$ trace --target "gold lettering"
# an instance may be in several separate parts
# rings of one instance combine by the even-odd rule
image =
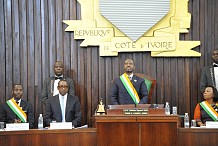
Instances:
[[[104,50],[109,50],[109,46],[104,46]]]
[[[123,42],[119,43],[115,43],[115,48],[119,49],[132,48],[136,48],[136,46],[135,42]]]
[[[144,44],[149,48],[158,49],[168,49],[166,50],[171,49],[172,49],[173,45],[172,47],[172,42],[148,42]],[[143,46],[142,44],[141,46]]]
[[[98,29],[95,29],[91,30],[77,30],[73,31],[75,32],[75,37],[84,37],[88,36],[93,37],[105,37],[105,36],[110,34],[110,30],[104,30]]]

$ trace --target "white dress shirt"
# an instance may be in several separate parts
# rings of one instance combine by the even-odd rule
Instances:
[[[60,80],[61,79],[56,79],[54,82],[53,92],[53,96],[57,95],[58,93],[59,95],[59,90],[57,89],[58,83]],[[64,77],[62,76],[64,75],[60,76],[58,77]],[[57,77],[56,75],[55,77]]]
[[[132,72],[132,74],[128,76],[130,80],[132,80],[133,74]]]
[[[214,67],[214,71],[215,83],[216,88],[218,89],[218,67]]]

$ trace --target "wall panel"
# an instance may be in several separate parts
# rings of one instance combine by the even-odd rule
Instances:
[[[5,97],[6,85],[5,79],[6,77],[6,73],[5,75],[6,70],[6,66],[5,65],[6,61],[5,57],[6,59],[6,50],[2,48],[6,48],[5,41],[5,21],[4,17],[5,17],[4,15],[0,15],[0,21],[1,19],[0,28],[0,44],[1,48],[0,52],[1,50],[0,57],[0,66],[2,67],[0,71],[0,78],[1,82],[0,87],[0,95],[1,93],[2,97]],[[4,14],[4,1],[0,1],[0,13],[3,14]],[[5,101],[5,99],[4,98],[0,98],[0,101],[1,103]]]
[[[24,88],[24,98],[33,104],[36,119],[41,111],[40,102],[40,96],[44,79],[53,75],[53,65],[56,60],[60,60],[64,62],[65,66],[65,74],[73,79],[75,84],[76,94],[80,99],[82,107],[83,117],[83,123],[89,122],[89,118],[94,114],[99,98],[103,98],[103,102],[110,105],[109,96],[111,80],[123,73],[123,63],[126,58],[132,58],[136,63],[136,68],[135,72],[139,72],[147,74],[158,80],[153,96],[152,103],[164,103],[169,100],[171,106],[178,106],[178,110],[179,114],[183,114],[188,111],[193,118],[193,111],[197,102],[201,101],[202,97],[199,90],[199,86],[200,72],[204,66],[211,64],[211,51],[218,46],[218,12],[217,8],[218,4],[218,0],[189,0],[189,11],[192,16],[191,26],[189,33],[180,35],[180,40],[200,40],[202,45],[193,49],[202,53],[202,57],[180,57],[176,58],[172,57],[162,57],[152,58],[149,52],[125,53],[121,53],[116,57],[99,57],[99,47],[80,47],[82,40],[74,40],[74,33],[64,31],[67,26],[61,20],[77,20],[81,19],[81,7],[77,0],[17,0],[5,0],[0,2],[0,63],[1,67],[0,74],[0,93],[3,98],[0,98],[0,103],[4,102],[11,97],[12,84],[19,82],[23,84]]]

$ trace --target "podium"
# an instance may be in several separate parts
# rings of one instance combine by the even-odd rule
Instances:
[[[97,129],[97,146],[126,146],[130,145],[139,146],[158,146],[162,145],[167,146],[177,145],[177,128],[179,125],[179,117],[176,115],[165,115],[165,111],[164,108],[150,108],[149,109],[150,105],[138,105],[136,108],[135,105],[112,105],[107,111],[107,115],[95,116],[95,121]],[[140,114],[136,112],[136,114],[125,114],[124,110],[133,110],[143,109],[147,109],[149,113],[145,114]]]

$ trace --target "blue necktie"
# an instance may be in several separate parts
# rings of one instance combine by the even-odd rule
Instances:
[[[60,106],[61,104],[62,117],[62,122],[65,122],[65,114],[64,101],[64,97],[61,97]]]

